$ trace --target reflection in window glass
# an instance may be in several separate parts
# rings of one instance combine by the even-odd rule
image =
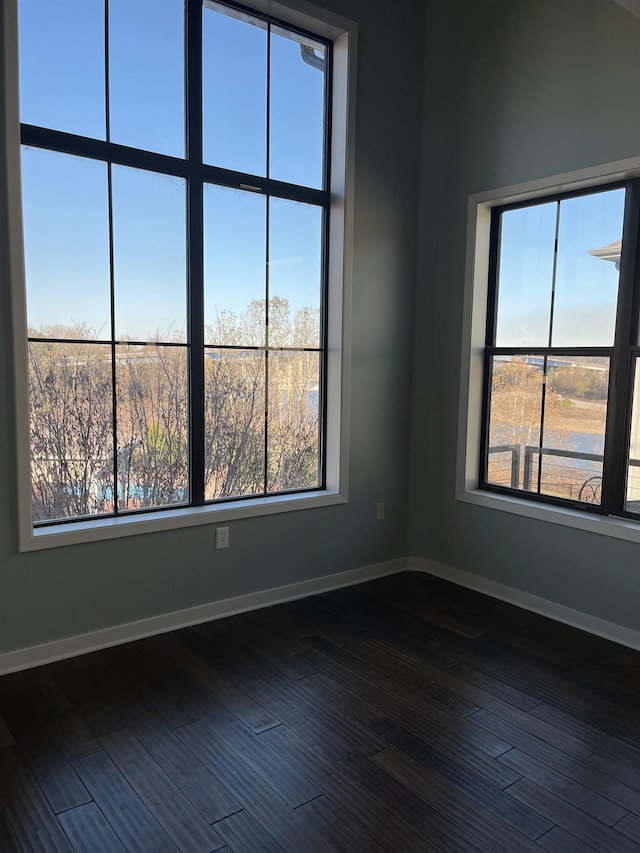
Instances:
[[[99,515],[113,511],[114,458],[113,448],[112,375],[111,351],[109,346],[84,343],[48,343],[30,342],[29,347],[30,435],[32,512],[35,521]]]
[[[184,156],[185,125],[184,118],[184,0],[109,0],[109,63],[110,133],[112,141],[134,147],[179,157]]]
[[[618,271],[621,243],[625,193],[622,188],[612,191],[566,199],[560,203],[557,265],[554,302],[552,346],[611,346],[613,342],[618,291]]]
[[[206,1],[203,10],[203,94],[202,109],[203,131],[203,158],[206,163],[261,176],[266,175],[267,77],[267,24],[242,12],[233,12],[227,7]]]
[[[116,338],[120,340],[153,341],[184,341],[186,337],[186,280],[185,185],[183,179],[114,165],[112,174],[113,196],[114,271],[116,320]]]
[[[40,149],[22,148],[23,209],[28,323],[31,335],[64,338],[111,338],[107,166],[101,162]]]
[[[496,346],[548,346],[549,340],[557,203],[552,202],[503,212],[501,220],[501,236],[499,264]]]
[[[274,28],[270,36],[270,150],[269,176],[275,179],[320,188],[323,184],[324,124],[325,109],[324,104],[325,65],[326,49],[322,45],[288,31]]]
[[[246,191],[206,185],[204,197],[205,337],[207,343],[217,345],[263,346],[265,342],[266,248],[266,200],[263,196]]]
[[[100,139],[105,139],[104,30],[104,0],[19,0],[20,106],[21,122]]]
[[[141,346],[121,345],[116,348],[117,432],[117,485],[118,506],[119,510],[135,510],[143,508],[181,504],[189,501],[188,461],[189,457],[188,430],[188,383],[186,351],[184,347],[166,346]]]
[[[322,267],[322,209],[316,206],[271,198],[270,203],[269,258],[269,285],[270,307],[268,333],[270,346],[319,346]]]

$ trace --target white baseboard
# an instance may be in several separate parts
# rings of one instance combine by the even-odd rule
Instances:
[[[552,601],[450,566],[427,558],[410,557],[406,567],[414,571],[424,572],[547,617],[557,621],[640,651],[640,632],[571,608]]]
[[[252,610],[274,605],[391,575],[407,569],[407,558],[399,558],[338,573],[193,607],[71,637],[0,654],[0,675],[29,668],[178,629]]]

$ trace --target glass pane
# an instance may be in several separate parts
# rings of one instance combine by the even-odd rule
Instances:
[[[251,192],[205,185],[204,196],[204,281],[205,341],[211,345],[263,346],[265,342],[266,244],[266,198]]]
[[[99,0],[19,0],[20,102],[21,122],[101,139],[105,138],[104,26],[104,1]]]
[[[267,38],[266,23],[239,11],[235,12],[205,0],[203,11],[203,84],[202,107],[203,129],[203,155],[205,163],[261,176],[266,175],[267,79]]]
[[[487,482],[514,488],[537,491],[538,467],[543,381],[543,359],[535,356],[497,356],[493,358],[491,390]]]
[[[277,352],[269,354],[268,371],[268,477],[267,488],[269,492],[318,486],[320,482],[319,436],[320,366],[318,353]]]
[[[30,434],[33,519],[39,521],[97,515],[113,511],[113,456],[111,355],[109,346],[84,343],[29,343]]]
[[[496,345],[508,347],[523,346],[545,346],[549,344],[550,319],[557,203],[553,202],[504,212],[501,218],[501,233],[497,303]]]
[[[307,38],[279,28],[273,28],[270,37],[270,77],[269,176],[275,179],[320,188],[323,184],[324,140],[325,107],[324,103],[326,51],[324,46]]]
[[[623,188],[561,201],[558,240],[558,249],[552,340],[552,346],[612,346],[615,326],[622,230],[625,196]]]
[[[635,373],[633,383],[632,411],[630,441],[627,477],[626,504],[626,511],[640,514],[640,378],[637,360],[634,360],[634,367]]]
[[[265,357],[263,352],[237,350],[231,351],[211,349],[205,352],[205,499],[210,500],[218,498],[264,493],[265,435]]]
[[[116,352],[117,428],[118,468],[117,473],[118,506],[122,510],[181,504],[189,501],[188,461],[189,457],[188,430],[188,380],[186,347],[138,346],[121,345]]]
[[[183,342],[186,338],[186,210],[185,182],[179,178],[114,165],[112,175],[113,195],[114,271],[116,323],[116,339],[121,340]]]
[[[269,346],[299,346],[318,347],[320,342],[320,315],[322,268],[322,209],[315,206],[271,198],[270,203],[269,259]]]
[[[184,0],[109,0],[109,67],[110,131],[111,141],[151,151],[179,157],[184,156],[185,132],[184,109]]]
[[[540,492],[544,494],[590,503],[600,503],[609,375],[609,362],[608,358],[549,356],[547,360],[548,373],[543,436],[543,448]]]
[[[31,336],[91,339],[97,337],[111,339],[110,309],[110,280],[107,170],[105,163],[39,149],[22,148],[23,205],[28,327]]]

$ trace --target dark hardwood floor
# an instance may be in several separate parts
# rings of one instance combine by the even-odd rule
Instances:
[[[640,853],[640,654],[422,574],[408,573],[184,630],[0,678],[0,852],[13,851],[223,851],[245,853],[264,851],[371,853],[377,851],[551,853]]]

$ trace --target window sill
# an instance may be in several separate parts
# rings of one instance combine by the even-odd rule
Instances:
[[[472,489],[462,493],[457,497],[460,501],[482,507],[507,512],[550,523],[558,524],[576,529],[633,542],[640,543],[640,524],[632,520],[610,516],[601,516],[555,505],[545,505],[506,495],[500,495],[479,489]]]
[[[248,518],[322,507],[346,503],[346,497],[336,491],[320,490],[316,491],[264,498],[254,498],[230,503],[193,507],[169,509],[146,515],[133,515],[114,518],[106,518],[41,527],[31,531],[22,539],[20,550],[24,552],[118,538],[210,524],[215,524]]]

